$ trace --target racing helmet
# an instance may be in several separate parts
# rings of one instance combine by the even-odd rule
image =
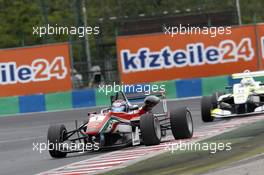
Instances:
[[[242,79],[241,82],[242,85],[247,86],[254,85],[255,82],[253,78],[251,77],[246,77]]]
[[[117,100],[112,103],[111,111],[116,112],[123,112],[127,111],[128,107],[128,105],[126,101],[122,100]]]

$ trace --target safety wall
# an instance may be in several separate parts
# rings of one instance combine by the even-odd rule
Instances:
[[[48,111],[52,111],[69,109],[87,107],[102,106],[106,106],[110,104],[110,94],[106,96],[104,93],[99,91],[99,89],[85,89],[81,90],[76,90],[65,92],[44,94],[40,94],[24,96],[6,97],[0,97],[0,115],[9,115],[21,113],[27,113]],[[225,90],[225,86],[231,85],[235,83],[239,82],[239,80],[234,80],[229,76],[220,76],[216,77],[212,77],[178,80],[168,81],[152,83],[153,84],[162,84],[166,86],[166,95],[168,99],[193,97],[209,95],[216,91],[220,91]],[[261,80],[264,81],[264,79]]]

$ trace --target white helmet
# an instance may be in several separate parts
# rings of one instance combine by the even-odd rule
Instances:
[[[251,77],[246,77],[241,80],[241,84],[245,86],[254,85],[255,82],[253,78]]]

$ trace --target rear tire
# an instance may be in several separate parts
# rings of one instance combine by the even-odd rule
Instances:
[[[175,139],[182,139],[191,138],[193,135],[193,124],[192,117],[191,113],[188,108],[184,107],[180,107],[182,108],[176,108],[176,109],[171,111],[170,114],[170,121],[172,133]]]
[[[211,122],[215,119],[211,116],[212,103],[211,99],[213,98],[210,96],[204,96],[203,98],[202,96],[201,105],[201,114],[203,122]]]
[[[49,127],[48,131],[47,140],[48,138],[49,148],[49,152],[51,156],[51,157],[56,158],[61,158],[66,157],[67,153],[65,152],[60,152],[62,151],[55,149],[58,148],[59,148],[59,144],[64,142],[67,135],[67,131],[64,125],[53,125]]]
[[[143,143],[147,146],[152,145],[156,145],[160,144],[161,138],[161,132],[159,120],[152,114],[150,113],[146,113],[148,114],[143,114],[140,118],[140,126],[141,136],[143,140]]]

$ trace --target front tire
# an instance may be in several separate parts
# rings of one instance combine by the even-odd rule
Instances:
[[[47,140],[48,138],[49,148],[49,152],[51,156],[51,157],[56,158],[61,158],[66,157],[67,153],[59,150],[60,149],[59,147],[60,143],[63,143],[63,140],[64,142],[67,135],[67,131],[64,125],[53,125],[49,127],[48,131]],[[55,149],[58,148],[59,148],[59,149]]]
[[[213,94],[211,97],[211,103],[213,108],[217,108],[218,102],[218,98],[226,93],[219,91],[218,91],[214,93]]]
[[[215,119],[211,116],[212,103],[212,99],[211,101],[212,97],[210,96],[204,96],[203,98],[202,96],[201,105],[201,114],[203,122],[211,122]]]
[[[143,114],[140,118],[140,126],[141,136],[143,140],[143,143],[147,146],[152,145],[156,145],[160,144],[161,138],[161,132],[159,120],[152,114],[150,113],[146,113],[148,114]]]
[[[184,107],[182,107],[171,111],[170,114],[170,121],[172,133],[175,139],[182,139],[191,138],[193,135],[193,124],[192,117],[191,113],[188,108]]]

